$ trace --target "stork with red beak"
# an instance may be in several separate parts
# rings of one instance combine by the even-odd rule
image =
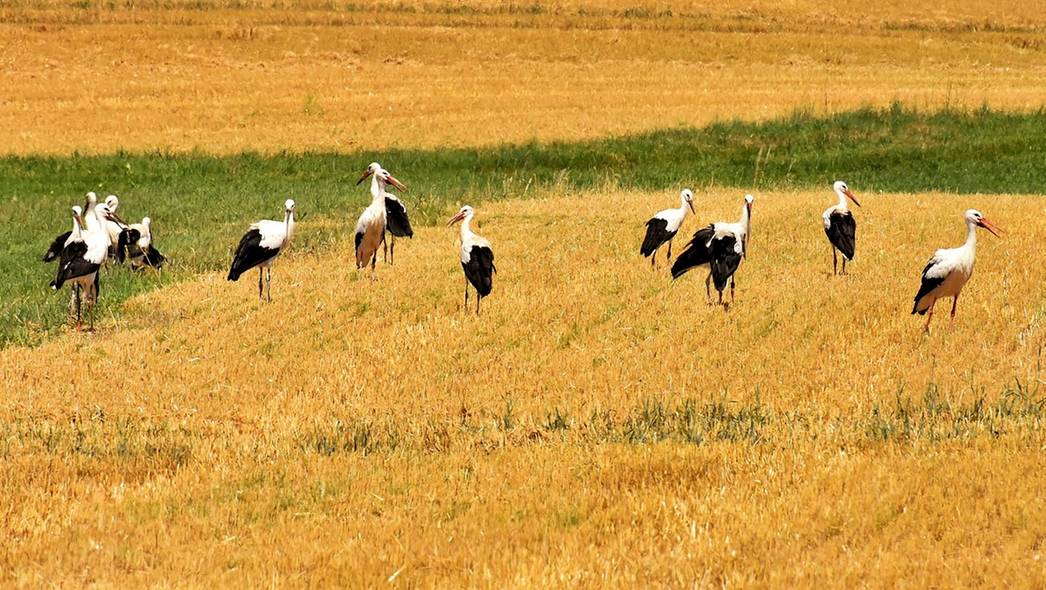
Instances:
[[[744,197],[744,203],[739,221],[732,223],[722,221],[713,223],[695,233],[691,240],[672,266],[671,271],[673,279],[678,278],[693,268],[707,264],[710,272],[706,278],[706,295],[711,303],[709,284],[713,281],[719,295],[718,304],[723,305],[722,297],[723,291],[729,282],[732,305],[734,299],[735,281],[734,276],[742,259],[747,256],[751,230],[751,215],[755,196],[749,194]]]
[[[842,274],[846,275],[846,264],[853,259],[855,251],[856,227],[856,222],[848,207],[847,199],[852,200],[855,205],[861,206],[854,194],[844,181],[835,181],[833,188],[839,200],[838,204],[828,208],[822,216],[825,232],[831,245],[833,258],[833,274],[838,274],[838,259],[837,252],[843,255]]]
[[[492,292],[492,276],[496,271],[492,249],[489,241],[473,232],[471,228],[471,222],[475,214],[474,208],[465,204],[456,215],[449,220],[447,227],[461,221],[461,238],[460,259],[465,277],[464,310],[468,311],[469,283],[473,286],[477,293],[477,301],[476,314],[480,314],[480,300]]]
[[[406,187],[379,164],[375,162],[370,164],[356,183],[358,185],[371,176],[371,185],[370,189],[372,200],[370,204],[359,217],[355,233],[355,242],[356,264],[357,269],[362,269],[369,263],[371,267],[371,279],[376,281],[376,256],[378,249],[384,242],[387,222],[386,199],[386,186],[390,184],[396,187],[402,191],[406,191]]]
[[[967,239],[961,247],[937,250],[928,262],[922,274],[920,288],[914,299],[912,314],[928,315],[924,330],[928,332],[935,304],[938,299],[949,297],[954,298],[950,316],[953,321],[956,314],[957,302],[961,291],[972,275],[975,261],[976,239],[976,231],[978,227],[984,228],[997,237],[1001,230],[978,211],[972,209],[965,211],[964,218],[967,227]]]

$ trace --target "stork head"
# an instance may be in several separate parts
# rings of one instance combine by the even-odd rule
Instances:
[[[104,203],[101,203],[96,205],[94,209],[96,216],[100,219],[115,221],[113,212],[109,206]]]
[[[474,215],[474,209],[468,205],[464,205],[458,212],[458,213],[449,220],[447,225],[450,226],[465,219]]]
[[[108,205],[111,211],[114,212],[118,209],[119,205],[119,200],[117,196],[113,194],[109,194],[104,201],[106,205]]]
[[[682,201],[690,208],[691,212],[696,214],[692,204],[694,196],[692,191],[688,188],[684,188],[681,192],[680,196]]]
[[[80,206],[72,206],[71,210],[74,221],[79,227],[83,227],[83,220],[82,216],[83,210]]]
[[[362,181],[371,176],[381,171],[382,169],[379,163],[373,161],[364,171],[360,178],[358,180],[356,184],[359,185]]]
[[[746,194],[745,199],[745,206],[750,214],[752,210],[755,197],[751,194]]]
[[[141,223],[147,230],[150,229],[151,223],[151,218],[147,216],[142,219]]]
[[[855,195],[844,181],[839,180],[832,185],[837,194],[847,197],[859,207],[861,206]]]
[[[999,233],[1003,230],[986,218],[978,211],[974,209],[970,209],[966,211],[964,216],[967,223],[984,228],[997,237],[1001,237]]]
[[[294,200],[290,199],[285,200],[285,213],[293,213],[295,208],[295,204]]]
[[[84,208],[88,210],[93,210],[97,204],[97,195],[94,191],[86,193],[86,203]]]

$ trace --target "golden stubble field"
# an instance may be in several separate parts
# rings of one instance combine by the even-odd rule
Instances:
[[[738,273],[738,303],[727,312],[704,303],[703,275],[672,282],[636,254],[646,216],[677,201],[674,190],[651,195],[610,191],[479,206],[479,230],[493,242],[499,274],[481,317],[462,314],[456,228],[426,228],[399,246],[396,266],[381,266],[375,285],[346,266],[351,241],[335,242],[325,254],[290,253],[275,266],[273,304],[258,304],[250,277],[232,285],[217,272],[131,300],[119,321],[105,320],[94,334],[65,333],[39,348],[0,351],[0,374],[7,393],[0,400],[0,492],[3,496],[1,580],[34,585],[127,584],[190,585],[470,585],[483,586],[815,584],[884,586],[1043,585],[1046,530],[1041,419],[1044,345],[1043,202],[1035,197],[860,194],[857,258],[848,277],[828,277],[830,258],[818,215],[834,198],[827,191],[757,194],[750,256]],[[929,338],[909,312],[920,269],[935,248],[956,245],[965,237],[960,214],[975,206],[1009,231],[1001,241],[981,232],[978,265],[953,327],[943,313]],[[733,219],[740,209],[740,191],[697,190],[698,220]],[[229,227],[230,246],[243,228]]]
[[[79,4],[54,2],[0,4],[0,128],[8,130],[0,152],[15,154],[199,149],[211,152],[438,147],[589,138],[732,118],[763,119],[802,109],[824,114],[898,100],[920,108],[991,106],[1006,109],[1039,108],[1046,93],[1046,11],[1034,0],[874,2],[841,6],[827,2],[753,0],[746,2],[651,2],[644,0],[526,4],[495,2],[405,2],[383,3],[307,2],[296,10],[281,2],[124,2]]]

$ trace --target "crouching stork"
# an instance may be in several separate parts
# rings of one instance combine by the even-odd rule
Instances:
[[[469,288],[470,283],[477,292],[476,313],[480,314],[480,302],[482,298],[489,295],[492,290],[492,277],[496,270],[492,248],[488,240],[474,233],[471,229],[471,222],[475,214],[474,208],[465,204],[456,215],[449,220],[448,227],[461,221],[461,238],[460,259],[465,277],[464,308],[467,313],[468,308]]]
[[[964,220],[967,226],[967,239],[961,247],[937,250],[930,259],[922,272],[920,289],[915,296],[911,314],[928,315],[924,330],[928,332],[936,301],[942,298],[953,297],[951,318],[954,322],[958,298],[962,289],[972,275],[975,261],[976,239],[976,228],[981,227],[998,237],[1000,229],[975,209],[965,211]]]
[[[386,222],[386,230],[391,236],[391,240],[387,240],[383,246],[383,259],[390,264],[394,264],[394,250],[396,237],[412,238],[413,234],[405,205],[393,193],[385,192]]]
[[[734,277],[742,258],[746,257],[750,227],[751,214],[754,198],[750,193],[745,198],[740,220],[736,223],[716,222],[696,232],[691,240],[671,268],[673,279],[678,278],[693,268],[709,264],[709,273],[706,279],[706,295],[710,301],[709,283],[713,282],[719,294],[718,304],[722,304],[722,294],[728,283],[731,291],[731,304],[734,300],[735,281]]]
[[[259,267],[259,278],[258,285],[259,299],[263,300],[263,274],[265,279],[267,301],[271,301],[271,268],[276,258],[289,243],[295,224],[294,218],[295,202],[289,199],[285,202],[284,221],[262,220],[252,224],[242,238],[236,250],[227,280],[236,281],[246,271],[255,267]]]
[[[159,271],[166,261],[166,257],[161,254],[155,246],[151,229],[151,217],[144,217],[141,222],[127,226],[120,234],[117,250],[118,256],[118,262],[122,262],[125,254],[133,271],[148,267]]]
[[[831,245],[833,258],[833,274],[838,274],[838,259],[837,252],[843,255],[842,274],[846,275],[846,265],[848,261],[852,261],[855,253],[856,227],[856,221],[848,206],[847,199],[852,200],[855,205],[861,206],[854,194],[844,181],[835,181],[833,188],[838,198],[838,204],[828,208],[822,215],[825,232]]]
[[[656,251],[667,242],[668,246],[666,261],[671,261],[672,253],[672,241],[679,230],[687,214],[687,209],[694,213],[692,204],[693,194],[690,189],[684,189],[680,194],[680,207],[662,210],[646,222],[647,230],[640,251],[641,255],[645,257],[651,257],[652,266],[656,266]]]

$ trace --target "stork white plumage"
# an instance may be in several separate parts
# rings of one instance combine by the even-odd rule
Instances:
[[[105,219],[102,223],[108,235],[110,245],[109,250],[109,256],[118,260],[118,262],[122,262],[123,255],[116,250],[119,243],[120,234],[127,225],[119,223],[113,219]],[[108,207],[111,214],[115,217],[120,204],[119,198],[113,194],[109,194],[104,201]]]
[[[489,295],[492,290],[492,276],[496,271],[493,252],[489,241],[471,230],[471,223],[475,215],[474,209],[470,205],[465,205],[448,221],[448,226],[461,221],[461,235],[460,259],[465,278],[464,310],[468,310],[469,287],[470,283],[477,292],[477,302],[476,313],[480,314],[480,302],[482,298]]]
[[[687,210],[694,212],[692,204],[694,193],[688,187],[680,192],[680,206],[676,208],[666,209],[658,212],[645,223],[647,228],[640,252],[644,257],[651,257],[652,266],[656,266],[656,251],[667,242],[668,246],[666,261],[670,262],[672,257],[672,241],[679,230],[687,214]]]
[[[357,269],[365,268],[369,262],[371,266],[371,279],[376,281],[376,256],[378,247],[384,243],[387,220],[386,199],[386,187],[389,183],[404,191],[406,187],[375,161],[369,165],[356,183],[358,185],[368,177],[372,178],[370,189],[372,200],[369,206],[363,211],[358,220],[354,238]]]
[[[255,267],[259,267],[259,279],[258,284],[259,300],[263,299],[263,274],[265,277],[266,297],[271,303],[271,268],[276,258],[290,242],[295,224],[294,218],[295,202],[289,199],[285,201],[285,213],[283,221],[263,220],[253,223],[241,239],[234,256],[227,280],[236,281],[246,271]]]
[[[88,214],[91,223],[86,223],[78,207],[73,207],[74,229],[61,253],[56,277],[51,283],[52,289],[57,290],[69,283],[73,286],[70,303],[70,316],[75,313],[77,330],[81,327],[82,316],[81,311],[82,298],[93,309],[97,301],[100,290],[98,271],[107,256],[108,238],[103,224],[111,215],[107,205],[98,203]],[[93,329],[93,314],[91,314],[91,326]]]
[[[713,281],[719,294],[719,304],[722,304],[722,293],[729,281],[731,293],[731,304],[734,300],[735,281],[734,276],[742,259],[747,256],[751,224],[751,214],[755,196],[748,194],[745,198],[739,222],[716,222],[698,231],[672,266],[673,279],[678,278],[693,268],[707,264],[710,268],[706,283],[706,296],[710,299],[709,283]]]
[[[388,244],[387,252],[383,247],[383,258],[390,264],[394,264],[394,250],[396,238],[401,237],[412,238],[414,232],[410,223],[406,207],[402,201],[397,198],[394,194],[386,191],[385,195],[386,215],[386,230],[391,237]]]
[[[838,273],[838,261],[837,252],[843,255],[842,274],[846,275],[846,264],[853,259],[855,252],[856,228],[856,221],[849,209],[847,199],[851,200],[859,207],[861,206],[854,194],[844,181],[835,181],[833,188],[838,198],[838,204],[826,209],[822,215],[823,224],[826,234],[831,245],[833,260],[833,275]]]
[[[912,314],[928,315],[924,330],[928,331],[937,299],[953,297],[951,320],[956,316],[957,302],[961,291],[972,275],[974,266],[976,250],[976,229],[980,226],[999,238],[1000,229],[975,209],[969,209],[964,214],[964,220],[967,227],[967,238],[963,245],[955,248],[939,249],[930,259],[922,272],[920,288],[914,298]]]

